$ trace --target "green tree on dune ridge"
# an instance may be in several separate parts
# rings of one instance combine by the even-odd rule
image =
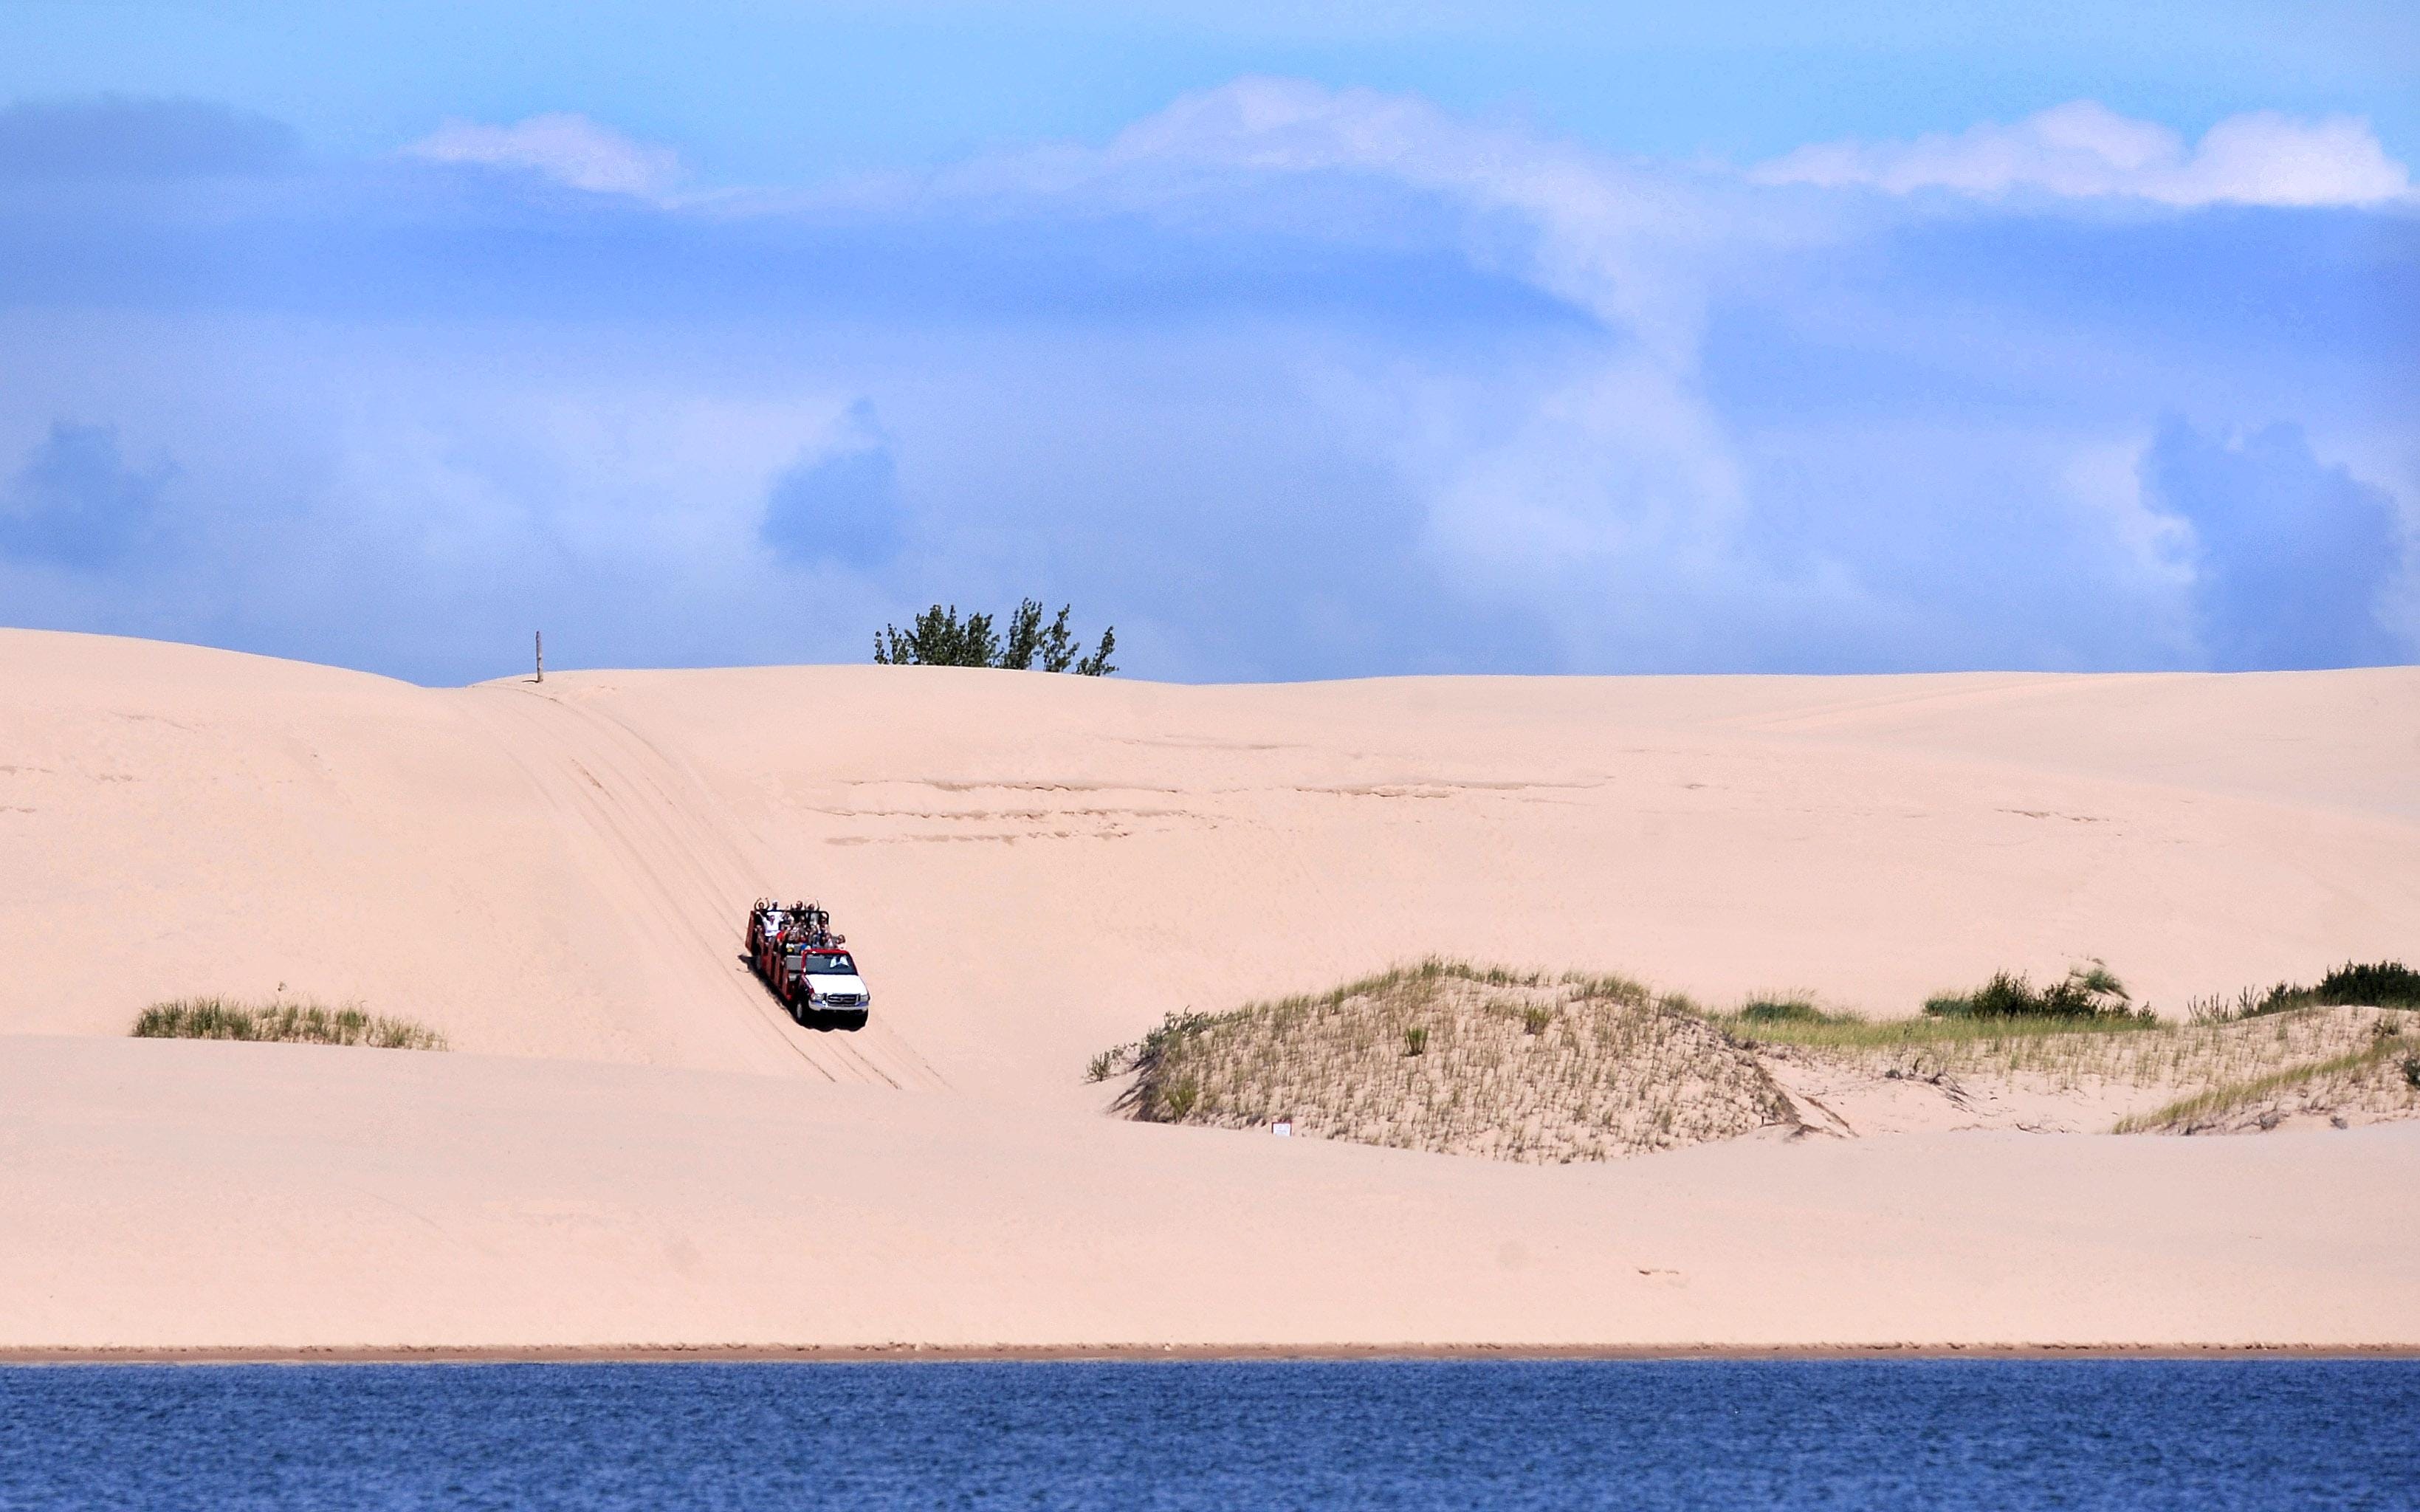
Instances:
[[[1004,637],[990,614],[973,611],[961,619],[954,605],[935,604],[915,617],[906,631],[889,624],[875,639],[874,662],[888,665],[941,665],[1042,671],[1100,678],[1117,670],[1109,659],[1115,647],[1114,627],[1105,629],[1094,649],[1087,655],[1067,624],[1072,607],[1064,604],[1046,626],[1042,602],[1028,598],[1008,616]]]

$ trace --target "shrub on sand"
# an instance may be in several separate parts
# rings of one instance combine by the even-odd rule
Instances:
[[[2063,980],[2037,989],[2025,974],[1997,971],[1985,985],[1969,992],[1938,994],[1927,1001],[1924,1013],[1935,1018],[2096,1020],[2150,1020],[2149,1009],[2137,1009],[2122,984],[2101,961],[2071,967]]]
[[[2420,973],[2395,960],[2363,964],[2350,962],[2330,971],[2311,991],[2314,1001],[2323,1005],[2388,1007],[2420,1007]]]
[[[1754,997],[1745,1002],[1734,1016],[1741,1023],[1756,1025],[1781,1023],[1820,1023],[1846,1021],[1845,1017],[1826,1013],[1807,998],[1793,997]]]
[[[2220,996],[2188,1002],[2188,1018],[2195,1023],[2218,1023],[2290,1011],[2311,1005],[2397,1007],[2420,1007],[2420,973],[2395,960],[2362,964],[2349,961],[2328,972],[2314,988],[2280,981],[2264,991],[2248,988],[2240,990],[2231,1002]]]

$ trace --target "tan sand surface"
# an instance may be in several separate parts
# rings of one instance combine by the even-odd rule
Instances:
[[[2420,956],[2420,669],[2222,678],[1435,678],[1232,689],[872,666],[566,674],[448,691],[184,646],[0,631],[0,1285],[7,1336],[21,1343],[911,1339],[924,1342],[1989,1339],[2410,1341],[2420,1146],[2395,1129],[2220,1142],[1915,1135],[1840,1148],[1737,1145],[1589,1172],[1547,1171],[1107,1123],[1084,1061],[1175,1010],[1307,990],[1430,951],[1544,968],[1621,970],[1715,1004],[1778,988],[1883,1014],[2008,965],[2045,974],[2099,955],[2156,1005],[2319,971],[2344,957]],[[456,1054],[40,1040],[121,1035],[144,1004],[185,993],[266,997],[280,989],[435,1025]],[[737,960],[739,912],[759,891],[820,896],[859,948],[876,996],[873,1027],[850,1037],[792,1026]],[[1674,1244],[1696,1302],[1621,1278],[1630,1212]],[[2017,1242],[2100,1269],[2101,1287],[1988,1269]],[[1759,1301],[1749,1263],[1784,1267],[1773,1232],[1806,1246],[1815,1279]],[[1869,1272],[1872,1296],[1812,1302]],[[180,1259],[219,1279],[184,1293]],[[1941,1288],[1978,1263],[1993,1282]]]
[[[1986,1133],[1784,1145],[1754,1140],[1596,1165],[1539,1167],[1002,1108],[962,1098],[659,1068],[318,1048],[25,1037],[0,1055],[1,1346],[879,1344],[2288,1344],[2420,1346],[2420,1236],[2410,1197],[2420,1124],[2258,1138],[2194,1140]]]

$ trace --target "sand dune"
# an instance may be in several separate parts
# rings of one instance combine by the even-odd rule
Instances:
[[[2420,956],[2420,669],[2235,677],[1429,679],[1232,689],[871,666],[571,674],[446,690],[181,646],[0,631],[0,1074],[9,1078],[0,1286],[52,1301],[0,1311],[8,1343],[630,1339],[1221,1340],[1674,1339],[1985,1338],[2420,1340],[2411,1309],[2420,1249],[2416,1146],[2391,1130],[2259,1141],[2257,1153],[2200,1153],[2213,1142],[1914,1143],[1843,1157],[1756,1144],[1593,1173],[1533,1172],[1364,1150],[1274,1155],[1249,1135],[1126,1129],[1099,1119],[1085,1059],[1175,1010],[1307,989],[1435,950],[1524,965],[1623,971],[1715,1003],[1780,988],[1885,1014],[2006,965],[2047,973],[2099,955],[2155,1005],[2315,972],[2348,956]],[[1591,1293],[1633,1199],[1703,1236],[1705,1263],[1822,1160],[1876,1162],[1814,1225],[1933,1210],[1928,1276],[2010,1234],[2113,1267],[2114,1293],[1914,1295],[1790,1322],[1740,1288],[1673,1320]],[[436,1025],[457,1055],[39,1040],[121,1035],[145,1003],[189,992],[266,996],[281,988]],[[820,1035],[789,1024],[737,960],[740,911],[760,891],[822,896],[859,947],[877,997],[866,1033]],[[516,1245],[543,1243],[546,1202],[610,1201],[575,1156],[584,1141],[659,1162],[615,1240],[569,1245],[553,1303],[505,1284]],[[383,1172],[431,1187],[414,1206],[454,1249],[365,1237],[344,1282],[316,1255],[358,1211],[335,1188]],[[2257,1168],[2319,1206],[2247,1208],[2244,1235],[2138,1213],[2155,1189],[2218,1194]],[[1245,1249],[1296,1233],[1368,1300],[1322,1281],[1294,1311],[1256,1311]],[[1426,1304],[1469,1243],[1566,1256],[1524,1279],[1530,1301]],[[725,1159],[813,1175],[772,1209],[681,1192],[677,1165]],[[1140,1266],[1203,1301],[1073,1310],[1032,1299]],[[919,1270],[807,1304],[782,1301],[783,1257]],[[180,1252],[270,1277],[188,1315],[155,1265]],[[628,1231],[715,1255],[711,1300],[676,1306]],[[484,1135],[489,1155],[427,1162],[407,1130],[437,1105]],[[2202,1301],[2154,1304],[2155,1277],[2193,1267]],[[1357,1242],[1342,1214],[1394,1203],[1404,1216]],[[1155,1195],[1114,1220],[1086,1205],[1114,1189]],[[1835,1280],[1885,1257],[1850,1232]],[[1993,1209],[1968,1181],[2041,1203]],[[2026,1226],[2071,1199],[2081,1226]],[[2307,1290],[2334,1244],[2346,1279]],[[2391,1194],[2354,1204],[2345,1171]]]
[[[2420,1238],[2411,1211],[2420,1126],[2196,1141],[1982,1132],[1796,1146],[1745,1142],[1590,1166],[1537,1167],[1002,1108],[962,1098],[654,1068],[299,1047],[25,1038],[0,1056],[1,1207],[0,1346],[1223,1345],[2420,1345]]]
[[[1222,689],[870,666],[565,675],[450,691],[179,646],[20,631],[3,633],[0,944],[15,966],[0,1012],[7,1032],[117,1033],[146,1001],[183,992],[302,990],[424,1019],[465,1050],[961,1087],[1060,1099],[1089,1053],[1175,1010],[1304,989],[1432,950],[1522,964],[1625,971],[1712,1000],[1784,987],[1886,1014],[2006,964],[2048,972],[2100,955],[2155,1004],[2311,973],[2349,954],[2412,954],[2420,900],[2420,669],[2253,677],[1447,679]],[[759,891],[814,892],[834,905],[874,974],[879,1026],[848,1041],[790,1028],[737,960],[739,913]]]

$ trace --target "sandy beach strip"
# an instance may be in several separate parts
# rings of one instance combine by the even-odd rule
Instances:
[[[773,1350],[1120,1352],[1111,1340],[1212,1354],[1335,1349],[1498,1351],[2309,1349],[2420,1347],[2420,1123],[2232,1140],[1952,1132],[1834,1143],[1745,1141],[1596,1166],[1537,1167],[1056,1115],[954,1098],[620,1066],[297,1047],[23,1037],[0,1041],[1,1347],[23,1358],[87,1350],[304,1352]]]

